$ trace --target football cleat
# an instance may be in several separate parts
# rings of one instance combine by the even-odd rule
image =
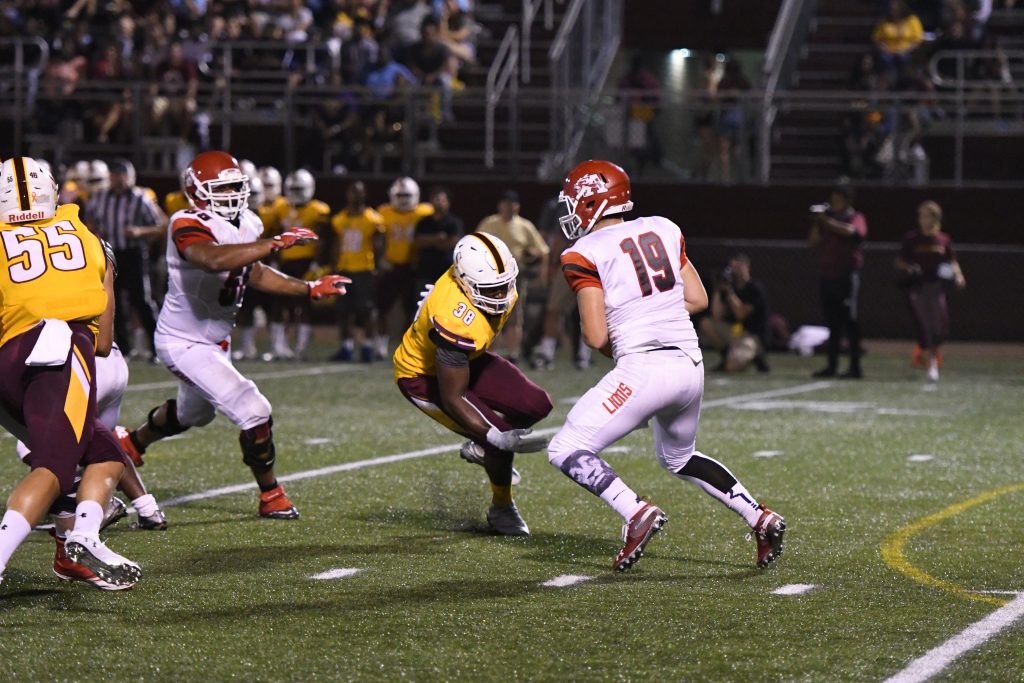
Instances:
[[[460,450],[460,457],[470,463],[483,466],[484,462],[484,448],[472,441],[466,441],[462,446]],[[512,471],[511,485],[516,486],[521,482],[521,474],[513,465]]]
[[[297,509],[292,503],[279,484],[274,489],[260,494],[259,515],[262,517],[276,519],[296,519],[300,516]]]
[[[530,536],[530,530],[520,514],[514,502],[506,507],[498,507],[493,504],[489,507],[487,514],[488,525],[497,534],[512,536]]]
[[[122,448],[132,461],[136,467],[142,467],[144,463],[141,452],[139,452],[131,438],[129,430],[119,425],[114,427],[114,434]]]
[[[97,534],[89,534],[73,531],[66,536],[64,550],[69,561],[83,566],[92,572],[101,580],[122,589],[130,588],[136,584],[142,575],[140,566],[106,547]]]
[[[153,530],[164,531],[169,527],[163,512],[158,508],[152,515],[148,516],[138,515],[138,520],[130,526],[132,529],[145,530]]]
[[[764,507],[762,513],[754,527],[752,532],[757,542],[757,558],[756,565],[760,568],[765,568],[779,557],[783,551],[783,536],[786,530],[785,518]]]
[[[667,515],[659,508],[650,503],[645,503],[633,516],[627,524],[623,525],[623,547],[617,555],[613,563],[613,569],[617,571],[624,571],[634,565],[642,556],[646,545],[654,534],[658,532],[667,522]]]
[[[68,558],[65,552],[65,540],[51,533],[56,543],[56,548],[53,566],[53,572],[61,581],[81,581],[103,590],[116,591],[130,589],[132,585],[120,585],[108,582],[102,579],[86,566],[74,562]]]
[[[114,524],[127,515],[127,505],[116,496],[111,496],[105,511],[105,515],[100,528],[101,531]]]

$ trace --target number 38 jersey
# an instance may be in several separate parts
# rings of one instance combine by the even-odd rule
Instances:
[[[164,335],[184,340],[209,343],[219,343],[229,338],[252,265],[228,272],[208,272],[188,261],[182,253],[190,245],[203,242],[219,244],[242,244],[254,242],[261,237],[264,227],[257,215],[247,209],[240,214],[237,225],[211,212],[193,209],[176,212],[170,219],[166,255],[168,274],[168,291],[157,322],[157,335]]]
[[[679,348],[696,360],[701,359],[696,332],[685,307],[683,284],[680,272],[687,262],[684,240],[680,228],[670,220],[660,217],[644,217],[600,229],[582,237],[561,255],[562,272],[575,293],[588,286],[603,289],[607,323],[614,357],[669,347]]]
[[[107,305],[107,296],[103,284],[107,262],[100,240],[89,231],[79,218],[77,204],[66,204],[58,207],[55,215],[48,220],[16,224],[0,224],[1,247],[0,263],[0,345],[29,330],[44,318],[88,323],[95,335],[98,331],[98,318]]]
[[[474,306],[455,280],[452,267],[436,281],[430,294],[422,304],[411,327],[407,330],[393,358],[396,380],[421,376],[436,376],[435,352],[439,344],[462,350],[472,359],[478,357],[486,351],[503,327],[515,305],[516,299],[502,316],[487,316]]]

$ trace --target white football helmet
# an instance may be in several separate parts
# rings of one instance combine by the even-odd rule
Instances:
[[[286,178],[284,184],[284,195],[286,200],[294,206],[299,206],[307,204],[313,199],[315,192],[315,180],[312,174],[303,168],[290,173]]]
[[[109,168],[105,161],[97,159],[90,162],[88,176],[86,180],[86,185],[90,194],[102,190],[106,190],[110,188]]]
[[[250,193],[248,200],[248,208],[255,212],[263,205],[265,198],[263,184],[258,175],[248,177]]]
[[[420,197],[420,189],[416,181],[410,177],[401,177],[394,181],[389,190],[389,197],[391,206],[397,211],[406,212],[413,211],[419,203]]]
[[[258,173],[256,165],[251,160],[245,159],[240,159],[238,162],[240,168],[245,175],[250,178],[256,177]]]
[[[258,169],[257,174],[263,184],[263,188],[265,196],[265,202],[270,203],[276,201],[277,198],[281,196],[282,188],[282,178],[280,173],[274,166],[266,166]]]
[[[463,291],[476,307],[487,314],[500,315],[508,311],[516,295],[516,281],[519,270],[511,251],[503,241],[487,233],[475,232],[460,239],[453,252],[454,276]]]
[[[47,172],[50,173],[51,177],[57,178],[53,172],[51,164],[45,159],[41,158],[35,158],[34,160],[38,166]]]
[[[89,176],[91,171],[91,163],[86,160],[81,160],[76,162],[65,171],[65,182],[74,183],[78,186],[80,190],[86,190]]]
[[[44,169],[31,157],[14,157],[3,162],[0,166],[0,222],[11,223],[46,220],[53,217],[56,213],[58,193],[58,187],[49,170]]]

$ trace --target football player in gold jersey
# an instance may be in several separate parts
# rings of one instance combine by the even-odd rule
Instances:
[[[346,296],[336,300],[341,347],[329,360],[343,362],[353,361],[355,349],[359,348],[361,362],[372,362],[375,353],[370,341],[377,331],[374,304],[374,278],[385,246],[385,230],[380,214],[366,205],[366,189],[363,181],[355,181],[347,189],[347,207],[333,218],[330,245],[331,261],[339,273],[351,279]]]
[[[311,230],[319,235],[325,235],[330,218],[330,207],[325,203],[315,199],[315,180],[309,171],[301,169],[288,174],[284,184],[284,202],[274,204],[278,208],[274,219],[279,233],[299,227]],[[273,353],[277,358],[290,359],[304,355],[312,334],[310,302],[306,298],[290,297],[274,297],[271,318],[271,332]],[[318,257],[318,243],[311,242],[278,253],[280,272],[304,280]],[[288,346],[285,322],[286,316],[289,322],[297,326],[295,351]]]
[[[11,424],[11,415],[23,428],[31,449],[31,471],[13,490],[0,525],[0,577],[15,550],[58,497],[72,491],[78,465],[85,467],[78,489],[75,527],[66,539],[65,552],[72,561],[85,565],[110,585],[131,588],[142,575],[139,566],[107,548],[99,538],[100,525],[114,486],[123,474],[125,456],[113,434],[96,419],[95,354],[106,355],[112,346],[113,280],[102,244],[79,219],[77,205],[57,206],[58,184],[32,158],[16,157],[0,165],[0,374],[0,405],[8,415],[4,424]]]
[[[383,259],[379,262],[375,288],[375,294],[380,332],[377,341],[377,352],[380,358],[387,358],[389,339],[389,315],[397,301],[402,306],[405,321],[411,319],[415,311],[416,297],[415,251],[414,242],[415,228],[421,218],[434,214],[433,206],[428,203],[421,203],[419,186],[412,178],[402,177],[393,182],[389,190],[389,203],[378,207],[386,232],[386,247]]]
[[[514,452],[542,451],[548,439],[531,434],[531,427],[547,416],[553,407],[549,395],[511,363],[488,350],[509,317],[517,298],[515,285],[518,267],[505,243],[485,233],[475,233],[461,239],[454,248],[453,265],[432,287],[394,355],[395,378],[401,392],[411,403],[445,427],[470,439],[462,447],[460,454],[466,460],[484,465],[490,481],[493,501],[486,515],[490,528],[503,535],[529,535],[529,531],[511,497]]]

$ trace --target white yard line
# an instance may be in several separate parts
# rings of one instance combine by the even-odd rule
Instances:
[[[320,477],[340,472],[350,471],[445,453],[452,453],[462,446],[460,442],[413,451],[362,460],[298,472],[277,477],[280,483]],[[788,395],[805,391],[815,391],[832,385],[828,382],[816,382],[807,384],[751,394],[733,396],[705,403],[703,408],[715,408],[769,396]],[[258,488],[254,481],[208,490],[160,501],[161,507],[169,507],[241,492]],[[560,426],[541,429],[534,431],[539,435],[551,435],[558,431]]]
[[[540,584],[545,587],[565,587],[577,584],[597,578],[596,577],[579,575],[561,575]]]
[[[781,595],[797,595],[805,593],[815,588],[817,586],[813,584],[788,584],[771,591],[772,594]]]
[[[252,380],[275,379],[286,379],[294,377],[314,376],[350,372],[356,369],[356,365],[336,364],[320,365],[309,367],[294,367],[293,369],[249,374],[247,378]],[[164,381],[129,385],[126,389],[127,392],[177,388],[179,384],[179,380]]]
[[[362,571],[358,568],[337,568],[309,576],[308,578],[314,580],[330,580],[350,577]]]
[[[1019,593],[1016,598],[945,642],[911,662],[907,667],[888,679],[883,683],[919,683],[927,680],[941,672],[961,656],[989,640],[1024,616],[1024,593]]]

